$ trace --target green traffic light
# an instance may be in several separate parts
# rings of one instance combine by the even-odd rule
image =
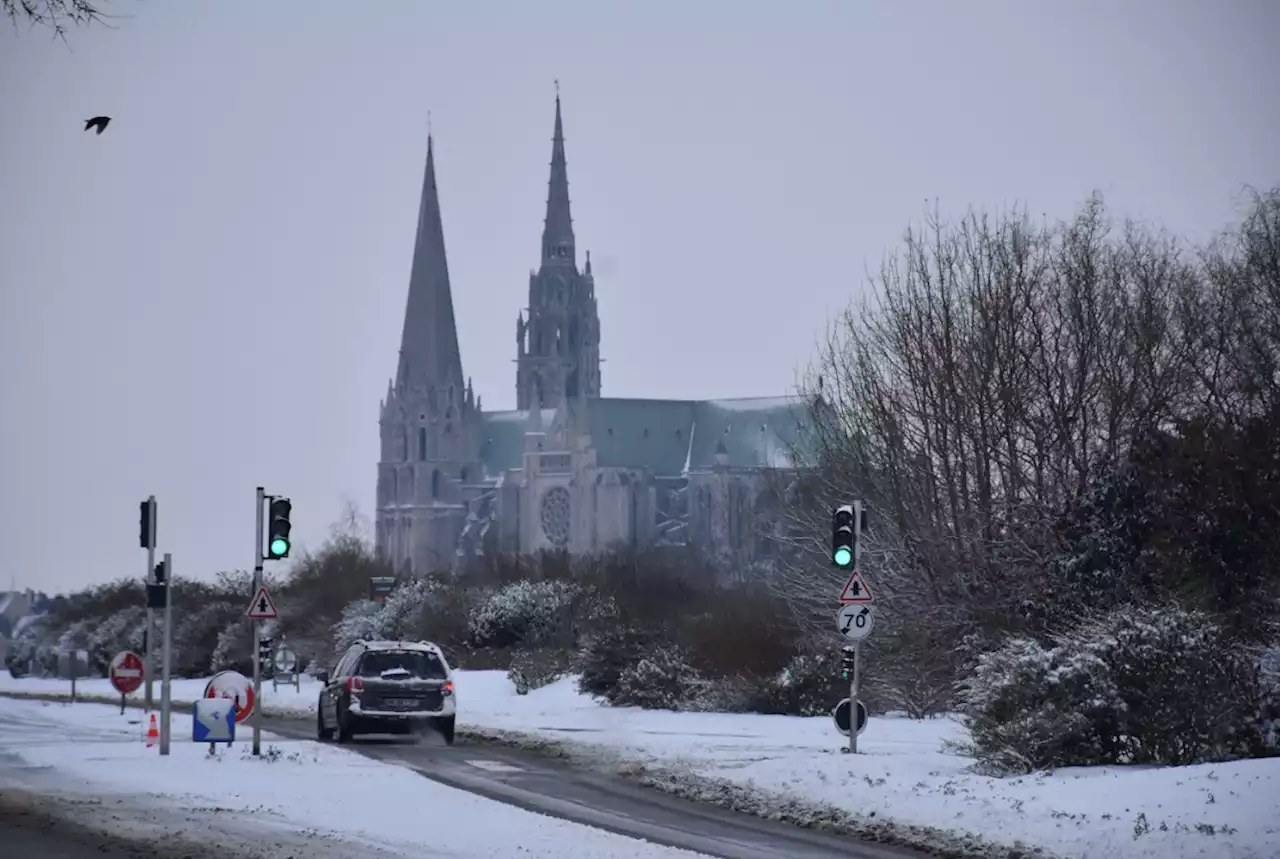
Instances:
[[[289,545],[288,541],[283,538],[278,537],[271,540],[269,547],[270,554],[275,557],[280,557],[288,553]]]
[[[851,550],[846,547],[839,547],[834,552],[834,562],[841,567],[846,567],[851,565],[853,558]]]

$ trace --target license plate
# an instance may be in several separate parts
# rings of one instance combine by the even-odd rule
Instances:
[[[392,709],[404,710],[421,708],[422,704],[421,699],[406,699],[400,698],[398,699],[385,699],[385,705]]]

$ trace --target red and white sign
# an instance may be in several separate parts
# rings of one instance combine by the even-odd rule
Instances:
[[[138,690],[143,683],[144,675],[144,666],[142,658],[137,654],[131,651],[122,651],[116,655],[110,663],[109,672],[109,677],[111,684],[116,691],[123,695],[128,695]]]
[[[277,612],[272,599],[265,586],[260,586],[254,596],[247,609],[246,614],[250,619],[259,620],[273,620],[277,618]]]
[[[243,722],[252,714],[255,704],[255,698],[251,681],[237,671],[222,671],[212,677],[206,686],[204,697],[229,699],[235,702],[237,723]]]
[[[854,570],[850,576],[840,595],[839,601],[844,604],[870,603],[874,602],[874,598],[865,581],[861,579],[859,571]]]

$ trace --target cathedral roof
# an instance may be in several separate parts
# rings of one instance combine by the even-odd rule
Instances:
[[[619,398],[591,398],[584,403],[598,465],[608,467],[644,468],[659,476],[677,476],[690,471],[708,470],[716,465],[716,450],[722,448],[728,457],[728,467],[756,468],[789,467],[791,452],[803,423],[809,418],[807,402],[798,396],[696,401]],[[485,414],[481,458],[490,476],[522,466],[525,447],[524,432],[529,413],[525,410]],[[555,410],[543,410],[543,425],[551,425]]]

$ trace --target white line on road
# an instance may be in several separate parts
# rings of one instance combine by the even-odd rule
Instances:
[[[468,760],[467,763],[473,766],[490,772],[511,773],[525,771],[521,767],[497,761],[487,760]]]

